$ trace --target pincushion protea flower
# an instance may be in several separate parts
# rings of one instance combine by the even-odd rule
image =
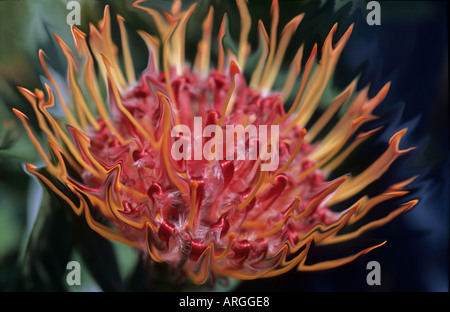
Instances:
[[[328,174],[339,166],[357,146],[381,129],[358,133],[360,126],[376,118],[372,113],[387,95],[390,84],[386,84],[372,99],[368,97],[368,87],[356,92],[356,80],[336,97],[309,129],[304,128],[311,120],[342,51],[352,32],[353,24],[334,46],[332,41],[338,25],[332,28],[323,45],[320,61],[315,46],[302,69],[303,45],[298,48],[282,90],[272,90],[283,62],[286,49],[304,15],[297,16],[286,25],[278,38],[279,7],[276,0],[272,3],[270,32],[260,20],[258,27],[260,54],[251,54],[248,38],[251,20],[245,1],[236,0],[242,22],[237,54],[225,49],[222,42],[226,32],[226,15],[217,34],[218,55],[216,65],[211,69],[211,51],[214,10],[212,6],[202,24],[203,33],[192,65],[185,61],[186,27],[196,5],[183,12],[180,1],[175,1],[170,14],[143,7],[138,0],[132,5],[149,13],[155,22],[160,38],[139,31],[149,50],[149,65],[137,80],[128,44],[124,18],[117,16],[121,39],[124,73],[118,55],[119,49],[112,40],[110,14],[107,6],[98,27],[91,25],[89,37],[73,25],[71,29],[78,54],[77,58],[60,38],[55,36],[68,62],[67,78],[72,104],[67,103],[61,88],[47,66],[44,52],[40,51],[39,56],[50,85],[45,85],[47,100],[43,91],[18,88],[32,105],[41,129],[48,139],[49,153],[45,151],[33,133],[24,114],[15,110],[46,165],[43,171],[27,163],[26,168],[70,206],[77,215],[84,217],[91,228],[103,236],[143,250],[154,261],[166,263],[198,284],[220,277],[247,279],[276,276],[294,268],[304,271],[327,269],[345,264],[381,244],[342,258],[311,264],[305,262],[312,246],[333,244],[355,239],[367,230],[383,225],[415,205],[417,200],[405,202],[387,215],[343,234],[340,230],[362,219],[370,210],[386,201],[407,194],[405,188],[414,178],[387,187],[385,191],[373,197],[363,196],[347,209],[340,212],[331,211],[331,206],[354,198],[382,175],[399,156],[410,151],[398,149],[406,128],[393,135],[385,152],[361,173],[327,181]],[[262,159],[194,160],[174,160],[170,148],[179,138],[170,136],[175,125],[185,125],[192,129],[195,116],[204,118],[204,127],[212,124],[224,129],[228,125],[279,125],[279,163],[274,171],[261,170]],[[63,119],[55,118],[46,110],[55,104],[54,89],[65,115]],[[242,73],[250,56],[258,58],[249,80]],[[103,99],[97,74],[104,79],[108,97]],[[323,130],[341,112],[340,119],[324,135]],[[293,93],[291,109],[286,112],[282,106]],[[245,140],[245,152],[249,153],[248,142],[256,137]],[[105,218],[93,217],[100,212]]]

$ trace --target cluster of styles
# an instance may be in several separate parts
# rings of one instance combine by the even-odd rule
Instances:
[[[321,111],[319,103],[340,56],[353,30],[352,24],[335,45],[332,40],[338,25],[333,27],[323,44],[319,61],[316,44],[305,56],[306,61],[302,67],[304,49],[302,44],[292,60],[285,60],[285,52],[303,18],[301,13],[280,29],[278,0],[272,2],[270,29],[260,21],[257,25],[258,49],[252,52],[248,39],[253,21],[245,0],[236,0],[240,21],[240,34],[235,51],[223,44],[229,18],[225,13],[217,30],[214,26],[214,8],[210,7],[202,22],[202,33],[194,60],[185,60],[185,43],[187,26],[197,4],[183,10],[181,1],[174,1],[169,13],[143,7],[139,0],[132,6],[147,13],[154,23],[159,36],[153,36],[143,31],[138,31],[149,50],[148,67],[136,77],[123,16],[116,16],[122,44],[117,45],[112,41],[110,12],[107,6],[99,26],[90,25],[89,35],[71,25],[77,55],[56,35],[56,39],[67,60],[67,85],[62,86],[49,68],[43,50],[38,55],[49,82],[44,91],[18,88],[32,105],[47,143],[41,144],[29,125],[28,119],[22,112],[15,110],[45,163],[45,169],[28,164],[25,168],[58,196],[95,231],[105,237],[138,248],[154,261],[167,263],[179,277],[187,277],[197,285],[223,278],[252,279],[279,275],[294,268],[304,271],[327,269],[342,265],[382,244],[371,246],[359,252],[316,263],[308,263],[307,258],[314,248],[356,239],[365,231],[382,225],[416,205],[417,199],[404,202],[377,221],[364,218],[370,210],[392,199],[401,197],[408,193],[404,188],[414,180],[398,181],[377,195],[364,195],[364,189],[383,175],[397,158],[411,149],[399,150],[399,144],[407,129],[393,134],[385,151],[363,171],[355,175],[351,174],[330,181],[326,178],[363,142],[378,132],[381,127],[362,133],[359,128],[377,117],[371,114],[387,95],[391,83],[386,84],[373,98],[368,97],[368,87],[356,91],[356,79]],[[65,118],[56,118],[46,110],[56,103],[63,109]],[[345,210],[335,212],[329,207],[344,202],[354,202]],[[342,229],[357,222],[363,224],[342,234]],[[279,76],[283,63],[289,66],[289,72]],[[281,79],[282,87],[274,90],[274,82]],[[222,144],[228,134],[236,139]],[[218,51],[212,58],[211,50]]]

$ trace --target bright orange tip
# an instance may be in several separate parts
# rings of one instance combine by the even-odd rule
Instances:
[[[170,24],[174,24],[177,20],[177,18],[172,17],[171,14],[165,11],[162,13],[164,14],[166,18],[169,23]]]
[[[14,108],[12,109],[15,114],[20,118],[22,119],[24,118],[28,120],[28,117],[20,111]]]
[[[26,163],[25,165],[27,170],[33,170],[37,169],[37,167],[31,164]]]
[[[108,67],[113,67],[113,66],[110,60],[102,53],[100,53],[101,56],[105,65],[110,66]]]
[[[241,72],[239,67],[233,59],[230,64],[230,70],[229,68],[230,76],[233,77]]]

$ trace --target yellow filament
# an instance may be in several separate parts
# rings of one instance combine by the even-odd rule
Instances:
[[[271,277],[286,273],[287,272],[297,265],[301,264],[305,261],[310,248],[311,244],[313,240],[312,239],[308,239],[303,245],[300,245],[297,249],[296,247],[294,253],[302,247],[305,247],[303,251],[301,253],[291,260],[286,262],[284,260],[285,256],[283,259],[283,263],[284,267],[271,271],[270,271],[263,277]],[[288,247],[289,245],[289,249],[293,249],[290,247],[290,243],[289,241],[286,243]],[[286,244],[284,247],[286,248]]]
[[[342,229],[355,214],[361,205],[361,202],[357,202],[351,207],[344,211],[342,216],[334,223],[328,226],[324,227],[320,224],[317,225],[314,230],[310,232],[311,233],[306,235],[308,236],[311,234],[315,242],[319,244]]]
[[[197,4],[195,3],[190,6],[190,7],[183,15],[181,19],[178,23],[177,27],[173,34],[174,40],[171,41],[174,47],[173,54],[174,52],[174,56],[173,60],[177,60],[176,63],[177,74],[181,75],[183,66],[185,61],[185,47],[186,29],[187,23],[195,8]]]
[[[120,199],[120,194],[116,193],[115,195],[118,197],[117,202],[114,198],[114,193],[111,186],[107,186],[106,197],[107,197],[106,202],[107,206],[109,207],[114,214],[116,218],[117,218],[122,222],[134,228],[138,229],[142,229],[145,227],[146,219],[145,217],[142,221],[138,222],[133,221],[124,217],[121,213],[123,210],[122,202]],[[117,182],[118,181],[113,182],[116,184]]]
[[[332,38],[338,25],[336,24],[330,32],[325,42],[323,49],[323,56],[321,61],[321,65],[319,77],[315,80],[317,84],[313,84],[305,93],[305,96],[302,100],[301,107],[297,118],[297,122],[304,125],[307,124],[310,118],[315,110],[328,82],[340,56],[350,36],[353,29],[353,24],[351,25],[340,39],[335,48],[332,45]]]
[[[50,187],[53,192],[67,203],[78,216],[80,216],[83,210],[83,207],[80,201],[80,207],[78,207],[63,193],[49,180],[44,176],[35,170],[37,168],[36,167],[29,164],[26,164],[26,169],[31,173],[36,176],[44,183],[49,187]]]
[[[220,118],[217,123],[217,124],[221,128],[226,114],[227,113],[227,109],[233,94],[235,87],[235,74],[239,74],[239,69],[237,65],[234,61],[231,61],[230,68],[229,73],[230,71],[230,76],[231,82],[227,95],[222,108],[222,114]]]
[[[350,219],[349,224],[352,224],[358,221],[364,217],[369,211],[377,205],[385,201],[408,194],[408,191],[398,191],[394,192],[386,192],[376,196],[368,200],[368,196],[364,196],[361,200],[362,204],[356,215]]]
[[[411,148],[404,150],[399,150],[399,144],[401,139],[406,132],[405,128],[392,136],[390,140],[388,149],[372,164],[364,171],[355,177],[351,177],[334,196],[330,201],[330,204],[341,201],[350,197],[357,193],[376,180],[382,175],[399,156],[408,152],[416,148]]]
[[[332,260],[326,261],[311,265],[305,265],[303,264],[297,268],[300,271],[314,271],[330,269],[338,267],[353,261],[354,260],[360,256],[367,253],[376,248],[380,247],[386,243],[386,241],[382,243],[368,248],[354,255],[339,259]]]
[[[197,284],[201,284],[205,283],[209,275],[209,269],[211,257],[211,246],[208,246],[202,253],[199,257],[197,261],[197,264],[201,266],[200,267],[195,269],[196,270],[187,270],[186,272],[193,282]]]
[[[133,84],[136,80],[135,73],[131,56],[126,30],[124,26],[124,22],[125,20],[122,16],[118,15],[117,14],[117,19],[119,23],[120,32],[121,36],[122,48],[124,58],[124,62],[127,79],[129,85]]]
[[[106,56],[111,64],[112,67],[116,69],[114,72],[114,79],[121,91],[127,87],[125,79],[120,68],[117,53],[118,50],[112,39],[111,32],[111,25],[110,18],[109,5],[105,5],[104,16],[102,20],[99,24],[99,31],[92,25],[90,25],[90,44],[95,57],[96,57],[98,64],[102,64],[104,56]],[[106,85],[107,83],[105,68],[101,67],[101,68]]]
[[[238,58],[237,57],[238,62],[242,68],[245,68],[246,61],[250,50],[250,45],[248,42],[248,35],[250,31],[251,25],[251,18],[245,0],[236,0],[240,16],[240,21],[241,21],[239,45]]]
[[[228,240],[227,245],[224,251],[223,251],[219,254],[215,254],[217,253],[213,251],[213,258],[216,262],[224,259],[228,254],[231,248],[233,242],[236,236],[236,233],[232,232],[231,231],[228,235],[227,233]],[[213,247],[214,249],[214,246]]]
[[[42,111],[46,116],[51,125],[56,131],[59,135],[62,140],[66,145],[70,152],[71,156],[75,157],[76,161],[83,167],[91,173],[96,177],[99,178],[98,172],[97,172],[83,160],[77,149],[76,149],[71,141],[59,125],[57,121],[55,121],[45,108],[46,107],[42,107]],[[48,89],[50,95],[52,89]]]
[[[378,93],[375,97],[369,100],[367,99],[368,93],[368,87],[365,87],[356,97],[353,101],[345,114],[321,142],[321,148],[314,151],[311,155],[311,159],[320,159],[336,148],[337,142],[339,142],[341,137],[345,136],[345,130],[351,122],[352,118],[364,116],[367,121],[377,118],[369,113],[385,98],[389,89],[390,83],[387,83]]]
[[[278,222],[279,223],[270,230],[262,233],[260,233],[256,234],[255,237],[256,239],[265,237],[278,233],[286,223],[289,217],[291,217],[291,213],[298,208],[299,204],[301,200],[300,197],[296,197],[292,205],[290,206],[289,211],[286,215],[282,221]],[[265,223],[262,224],[265,225]]]
[[[244,280],[249,280],[256,279],[264,277],[270,277],[266,275],[276,267],[278,267],[282,261],[283,257],[285,257],[287,252],[283,247],[276,256],[277,260],[273,265],[269,265],[258,273],[254,272],[251,274],[242,273],[236,270],[224,269],[214,264],[210,264],[213,271],[218,273],[221,275],[229,276],[233,278]]]
[[[253,73],[249,84],[250,88],[257,88],[258,85],[261,78],[261,74],[265,65],[268,52],[269,40],[267,33],[263,24],[261,20],[260,21],[259,19],[258,24],[259,43],[262,47],[262,52],[256,67]]]
[[[133,188],[127,186],[121,183],[119,183],[119,185],[120,189],[127,193],[132,195],[132,197],[140,200],[143,201],[148,199],[148,195],[137,190]]]
[[[362,143],[375,133],[382,129],[383,128],[382,126],[362,134],[358,135],[356,139],[352,142],[350,146],[349,146],[334,159],[326,165],[322,169],[329,172],[335,169],[346,160],[349,155]]]
[[[258,191],[263,184],[266,177],[267,173],[266,171],[260,171],[260,175],[258,180],[250,195],[235,209],[239,210],[245,208],[253,199],[256,195]]]
[[[165,76],[167,92],[168,92],[169,98],[171,101],[175,106],[176,107],[175,99],[170,79],[170,74],[167,55],[168,57],[168,42],[176,27],[176,24],[173,24],[170,28],[169,32],[168,32],[164,38],[163,43],[163,52],[162,50],[164,76]]]
[[[331,75],[333,71],[334,66],[337,61],[338,55],[333,54],[332,43],[332,36],[337,26],[335,23],[335,25],[326,39],[322,50],[323,52],[322,58],[319,65],[313,72],[310,83],[308,84],[303,97],[301,99],[299,105],[299,110],[296,118],[295,119],[295,123],[301,125],[305,125],[316,108]]]
[[[179,181],[177,177],[175,177],[171,169],[170,160],[168,154],[168,136],[170,124],[170,106],[166,98],[161,94],[158,95],[164,106],[164,126],[162,138],[161,138],[163,143],[162,150],[164,162],[168,176],[170,180],[180,191],[183,195],[187,193],[185,188]]]
[[[50,124],[51,125],[53,125],[52,118],[46,109],[48,107],[53,107],[54,105],[54,99],[52,91],[50,87],[46,84],[45,85],[46,89],[49,96],[48,102],[44,103],[43,102],[43,96],[41,99],[39,95],[39,106],[40,110],[38,115],[43,115]],[[66,158],[69,163],[70,164],[72,169],[73,169],[77,172],[81,172],[83,170],[82,169],[75,159],[74,159],[70,153],[66,153]],[[51,146],[53,145],[52,140],[55,142],[59,142],[59,140],[53,134],[54,130],[55,132],[54,126],[53,129],[52,135],[49,136],[50,140],[48,141]],[[61,160],[62,166],[65,163]],[[44,129],[46,128],[48,129],[46,125]]]
[[[349,98],[353,91],[356,86],[356,80],[354,80],[344,91],[335,98],[326,110],[308,131],[308,137],[309,141],[313,141],[319,133],[330,120],[332,117],[338,110]]]
[[[46,89],[49,96],[48,102],[44,104],[44,93],[40,90],[36,90],[36,95],[25,89],[19,87],[19,91],[27,98],[32,105],[38,119],[39,125],[40,127],[49,138],[51,141],[58,142],[58,138],[54,134],[54,127],[52,132],[48,127],[46,120],[52,125],[52,117],[48,113],[45,108],[47,107],[51,107],[54,105],[53,94],[51,89],[46,83],[45,85]],[[69,153],[67,156],[67,160],[75,171],[81,172],[81,168],[76,162],[73,158]],[[53,172],[51,167],[50,167],[48,171]],[[36,98],[38,98],[38,103],[36,106]]]
[[[289,241],[285,243],[285,244],[272,258],[267,261],[267,267],[263,269],[258,273],[253,272],[250,274],[242,273],[238,271],[234,271],[220,268],[212,263],[212,268],[215,272],[235,278],[245,280],[250,280],[260,278],[266,278],[276,276],[288,271],[305,258],[309,250],[312,241],[313,240],[309,239],[304,242],[305,243],[295,248],[292,247]],[[285,261],[286,257],[288,253],[294,253],[304,247],[305,247],[303,251],[298,255],[291,260]]]
[[[152,146],[153,148],[157,147],[153,139],[149,136],[148,132],[144,129],[140,123],[136,121],[136,120],[131,114],[124,106],[121,100],[120,95],[113,77],[114,77],[111,71],[111,67],[112,65],[110,64],[108,59],[104,56],[102,57],[104,57],[103,61],[106,68],[107,74],[109,78],[110,76],[111,86],[116,103],[119,109],[128,119]]]
[[[155,64],[156,70],[159,70],[160,67],[159,62],[160,56],[159,52],[160,44],[157,38],[153,36],[152,36],[147,33],[143,31],[137,31],[140,36],[144,41],[146,45],[148,50],[152,52],[154,56],[153,60]]]
[[[223,39],[225,35],[226,31],[226,18],[227,16],[225,12],[221,23],[221,24],[218,36],[218,62],[217,69],[218,73],[223,73],[225,60],[224,50],[223,43]]]
[[[261,81],[263,84],[269,74],[271,69],[276,50],[277,38],[277,30],[279,19],[279,9],[278,0],[273,0],[270,13],[271,13],[271,21],[270,38],[270,43],[269,54],[264,72],[262,78],[261,77]]]
[[[55,166],[51,163],[43,149],[31,130],[26,120],[28,120],[28,117],[18,110],[14,108],[13,111],[19,118],[22,122],[28,135],[39,154],[42,158],[48,168],[49,172],[54,172],[57,170]]]
[[[121,197],[119,192],[114,192],[114,190],[118,191],[120,188],[119,175],[120,177],[121,166],[117,165],[108,172],[111,172],[117,170],[119,171],[112,186],[106,184],[106,193],[105,197],[106,203],[98,202],[102,205],[106,205],[118,220],[134,228],[141,230],[145,228],[145,227],[150,221],[147,215],[144,216],[140,222],[138,222],[125,218],[122,213],[123,209]],[[96,198],[91,198],[92,200]]]
[[[212,27],[214,10],[212,5],[209,10],[208,14],[202,25],[202,31],[203,35],[202,39],[198,44],[198,49],[194,64],[194,68],[199,71],[203,75],[207,75],[210,65],[211,41]]]
[[[308,59],[305,66],[305,70],[304,70],[302,79],[301,84],[293,103],[287,114],[282,119],[281,117],[281,122],[285,121],[296,111],[300,101],[300,98],[302,95],[311,70],[314,63],[317,52],[317,44],[315,44],[309,58]],[[289,127],[285,127],[287,128],[283,131],[283,135],[284,134],[291,129],[294,125],[294,123],[291,123]]]
[[[413,182],[414,180],[418,178],[418,175],[416,175],[406,180],[395,184],[389,187],[388,191],[397,191],[401,190],[406,186]]]
[[[85,209],[85,218],[90,228],[105,238],[120,242],[132,247],[137,248],[139,248],[139,245],[134,241],[129,240],[123,237],[119,232],[115,231],[100,223],[94,220],[91,215],[89,209]],[[84,203],[85,201],[82,196],[78,196]],[[85,202],[86,207],[88,207],[86,203]]]
[[[347,241],[359,237],[365,232],[372,229],[382,226],[391,221],[400,214],[404,213],[409,210],[417,204],[419,200],[414,200],[407,203],[403,204],[397,209],[388,214],[387,216],[382,218],[375,221],[370,222],[362,226],[355,231],[350,233],[334,236],[329,239],[324,241],[322,245],[332,244]]]
[[[195,232],[196,226],[195,226],[196,206],[197,190],[198,186],[198,182],[196,181],[190,181],[191,193],[190,210],[189,214],[188,227],[190,231]]]
[[[44,59],[45,53],[41,50],[39,50],[39,57],[41,65],[44,71],[46,76],[57,92],[59,100],[61,107],[63,110],[66,118],[69,124],[80,127],[77,121],[74,117],[72,113],[70,111],[62,95],[63,94],[60,89],[59,86],[53,76],[51,75],[46,63]]]
[[[273,177],[275,177],[279,174],[285,171],[291,164],[300,151],[303,140],[306,134],[306,129],[303,129],[301,133],[300,134],[297,144],[294,151],[291,155],[288,161],[274,174],[273,173]]]
[[[93,165],[98,169],[101,174],[101,175],[106,176],[110,171],[106,170],[92,155],[89,150],[89,145],[90,143],[89,138],[75,128],[74,127],[74,131],[80,143],[81,147],[85,154]],[[119,184],[121,190],[122,189],[128,193],[133,195],[136,198],[138,198],[142,200],[148,199],[148,196],[146,194],[142,193],[135,189],[130,188],[123,184],[119,182],[118,183]]]
[[[338,187],[346,180],[346,176],[333,182],[328,186],[326,190],[310,203],[308,207],[302,212],[298,215],[294,215],[294,210],[297,209],[298,205],[300,201],[300,197],[296,197],[294,203],[285,217],[284,220],[277,225],[275,224],[277,227],[282,226],[285,224],[288,218],[292,218],[295,222],[296,221],[300,220],[310,214],[311,211],[323,200],[328,196],[334,192],[335,192]]]
[[[290,97],[292,90],[299,75],[301,70],[301,63],[303,55],[303,45],[301,45],[297,51],[297,52],[289,68],[288,73],[288,77],[287,77],[282,90],[281,93],[283,95],[283,99],[286,100]]]
[[[86,117],[84,113],[83,109],[86,105],[80,91],[77,83],[76,82],[73,66],[73,64],[77,65],[73,55],[68,47],[62,40],[59,36],[55,35],[55,37],[61,49],[67,60],[68,68],[68,78],[71,89],[73,91],[75,99],[75,106],[80,124],[83,130],[87,128],[87,124]]]
[[[158,31],[158,33],[162,35],[163,36],[167,33],[169,26],[167,22],[163,19],[160,13],[153,9],[144,7],[139,5],[141,3],[147,1],[145,0],[138,0],[134,2],[133,2],[132,6],[136,8],[140,9],[148,13],[153,19],[157,27]]]
[[[43,130],[46,135],[52,140],[56,142],[57,140],[56,136],[53,133],[48,127],[46,122],[38,108],[36,102],[36,96],[30,91],[26,89],[21,87],[17,87],[24,97],[26,97],[32,106],[39,123],[39,128]]]
[[[309,169],[302,172],[297,176],[297,180],[305,177],[310,174],[317,169],[322,167],[336,155],[342,148],[348,140],[350,137],[358,128],[360,126],[366,121],[366,118],[360,117],[352,122],[350,128],[345,136],[342,140],[338,142],[337,147],[334,149],[322,159]]]
[[[85,34],[76,28],[74,28],[74,33],[75,41],[77,45],[81,45],[80,50],[81,52],[81,46],[84,54],[87,58],[84,70],[85,74],[86,84],[93,99],[96,107],[102,119],[105,123],[108,128],[114,135],[122,145],[126,145],[126,141],[112,124],[104,105],[100,95],[98,83],[95,77],[94,65],[93,64],[93,59],[86,42]]]
[[[174,0],[171,9],[171,13],[174,17],[178,17],[181,14],[182,10],[182,1],[180,0]]]
[[[272,64],[266,80],[262,80],[260,86],[264,89],[271,89],[275,80],[277,76],[285,54],[287,48],[290,41],[302,19],[305,14],[300,14],[289,22],[282,31],[280,40],[274,59],[273,64]]]

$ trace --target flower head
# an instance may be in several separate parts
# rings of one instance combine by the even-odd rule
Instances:
[[[362,125],[376,118],[371,112],[385,99],[390,86],[389,82],[371,99],[368,95],[368,87],[356,92],[356,80],[340,93],[316,119],[312,116],[319,111],[319,102],[353,28],[352,24],[336,44],[332,42],[337,26],[332,28],[323,45],[320,61],[315,45],[302,68],[303,46],[299,46],[281,90],[273,90],[288,45],[303,17],[299,15],[285,25],[278,39],[279,6],[274,0],[271,9],[272,21],[268,32],[262,22],[258,22],[259,52],[252,53],[248,41],[251,19],[244,0],[236,0],[242,22],[237,52],[224,48],[227,19],[225,15],[215,41],[212,33],[214,10],[212,6],[202,24],[203,31],[195,59],[190,62],[185,61],[186,27],[196,5],[183,12],[180,1],[174,1],[170,14],[143,7],[138,0],[133,5],[145,11],[154,19],[159,38],[139,31],[149,50],[149,66],[138,78],[135,73],[123,17],[117,16],[121,39],[120,49],[112,40],[109,7],[105,8],[104,16],[98,27],[91,26],[88,36],[72,25],[77,57],[60,38],[56,38],[68,62],[67,74],[71,103],[66,103],[63,91],[47,66],[44,52],[40,51],[40,60],[50,84],[45,86],[48,98],[39,89],[34,92],[18,88],[33,106],[41,129],[48,139],[49,153],[45,152],[31,130],[23,113],[15,110],[46,165],[44,172],[29,164],[26,169],[35,175],[87,222],[92,229],[107,238],[119,241],[144,251],[155,261],[166,263],[187,275],[197,284],[219,277],[250,279],[279,275],[293,268],[309,271],[335,267],[349,262],[379,245],[370,247],[350,256],[313,264],[305,263],[312,245],[334,244],[356,238],[366,230],[383,225],[416,204],[416,200],[406,202],[381,219],[373,220],[352,231],[340,235],[340,230],[360,220],[373,208],[388,200],[405,195],[404,187],[414,178],[389,186],[380,195],[360,197],[344,211],[336,212],[329,207],[359,196],[364,189],[381,176],[399,156],[409,151],[398,148],[405,129],[393,135],[386,150],[375,162],[360,173],[328,181],[329,173],[340,166],[354,149],[380,129],[358,132]],[[46,110],[55,104],[54,90],[65,115],[62,121],[54,117]],[[194,142],[214,155],[225,153],[227,157],[195,158]],[[208,126],[223,130],[206,139],[197,135],[204,134]],[[257,61],[249,78],[244,75],[250,56]],[[233,141],[219,146],[230,128],[234,126]],[[263,154],[263,150],[275,152],[279,160],[267,170],[262,166],[270,163],[275,153]],[[211,46],[217,41],[217,63],[212,65]],[[249,125],[268,130],[265,134],[250,132]],[[260,144],[255,158],[250,158],[254,142]],[[291,108],[285,112],[284,105],[292,96]],[[102,79],[108,96],[102,97]],[[174,150],[186,157],[174,157]],[[123,56],[123,71],[118,52]],[[334,115],[341,117],[332,125]],[[203,124],[194,123],[200,116]],[[183,125],[183,131],[173,131]],[[99,213],[106,218],[93,217]],[[236,150],[243,151],[239,158]]]

